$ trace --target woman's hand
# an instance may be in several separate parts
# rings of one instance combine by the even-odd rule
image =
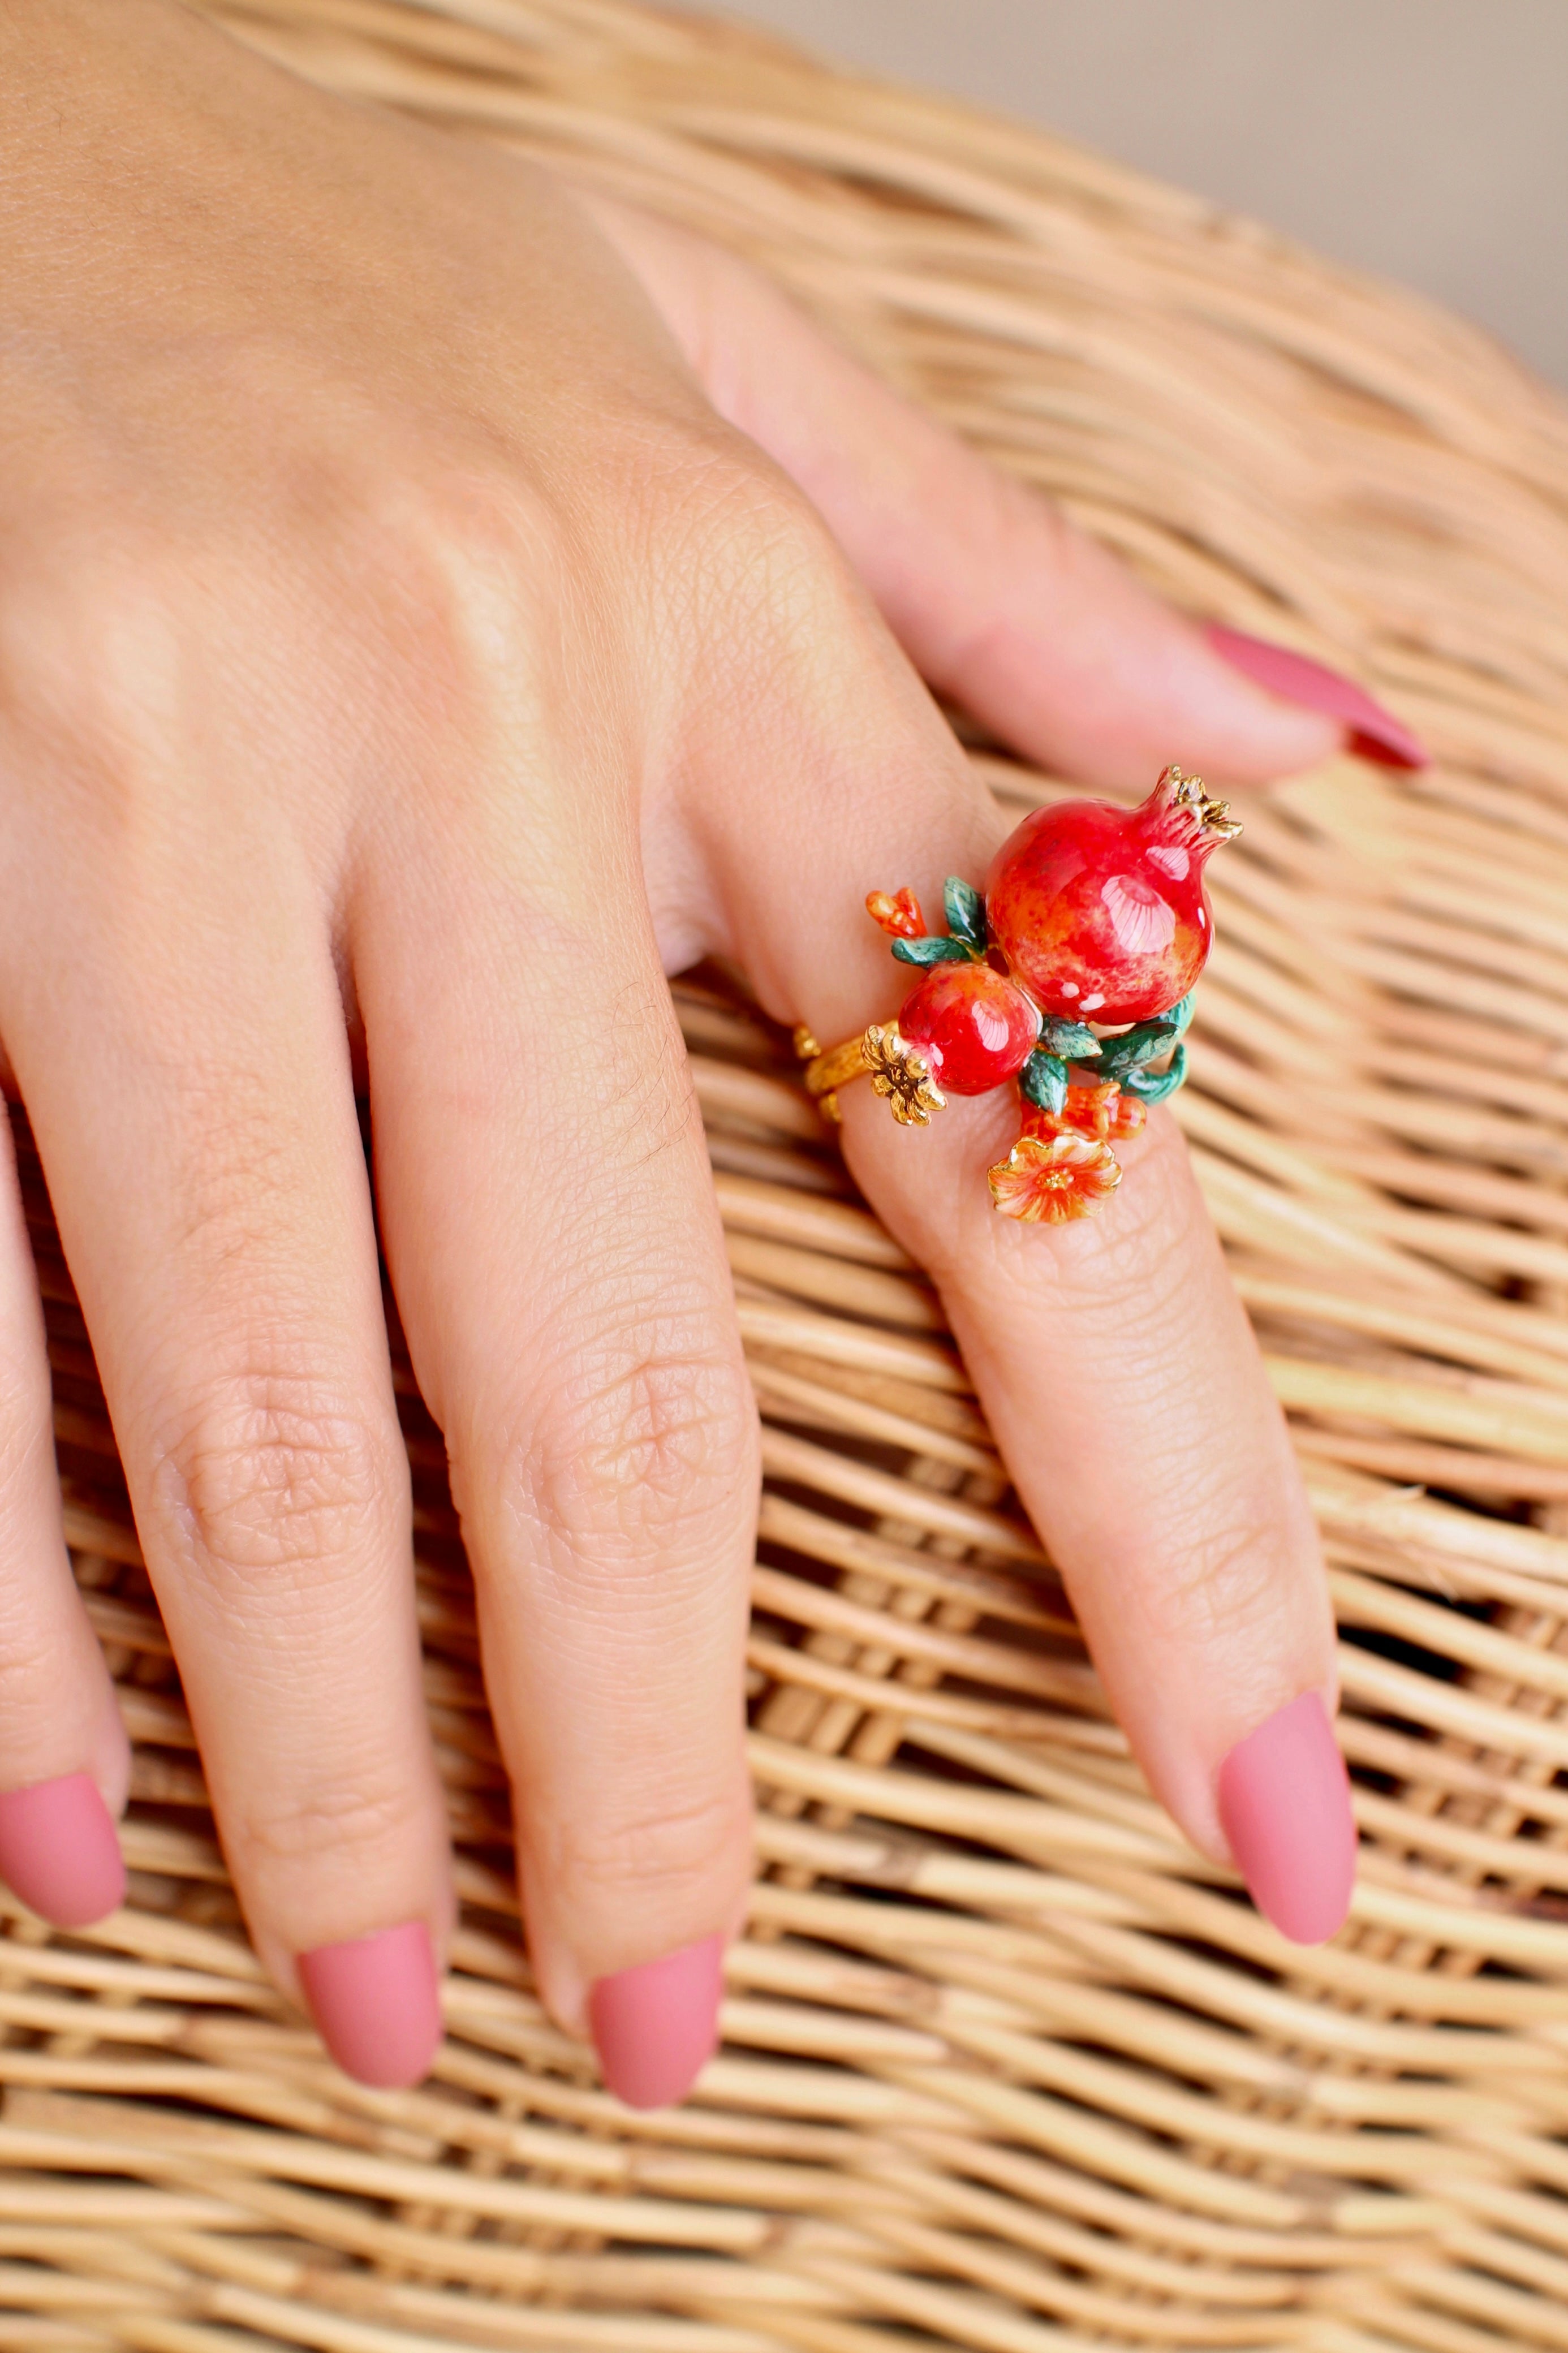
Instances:
[[[1084,777],[1146,786],[1171,756],[1232,782],[1306,765],[1340,742],[1339,723],[1266,695],[1086,542],[830,352],[765,284],[653,223],[579,204],[516,160],[305,89],[160,0],[10,0],[0,16],[0,1038],[40,1146],[237,1886],[267,1967],[309,2002],[341,2063],[371,2082],[414,2081],[436,2047],[436,1968],[453,1915],[444,1810],[422,1705],[408,1514],[350,1057],[363,1045],[384,1250],[421,1388],[445,1434],[479,1597],[487,1683],[512,1787],[528,1938],[545,2001],[564,2024],[595,2031],[613,2084],[642,2101],[679,2095],[711,2041],[720,1941],[742,1917],[750,1867],[741,1667],[758,1473],[753,1418],[702,1137],[664,976],[709,953],[739,960],[771,1013],[834,1039],[889,1008],[890,969],[861,907],[869,887],[982,873],[1005,826],[963,760],[915,668],[1022,747]],[[1023,1498],[1062,1567],[1111,1696],[1155,1787],[1194,1841],[1223,1858],[1222,1767],[1260,1725],[1294,1725],[1308,1779],[1281,1782],[1278,1728],[1230,1766],[1225,1817],[1263,1900],[1296,1933],[1328,1934],[1344,1897],[1345,1790],[1321,1706],[1333,1698],[1331,1629],[1312,1531],[1282,1427],[1173,1126],[1157,1114],[1107,1215],[1052,1232],[996,1219],[982,1172],[1011,1137],[995,1102],[958,1105],[914,1139],[861,1089],[845,1096],[845,1148],[868,1198],[936,1278]],[[127,1745],[61,1541],[40,1319],[12,1172],[5,1174],[0,1296],[0,1862],[20,1894],[68,1922],[116,1901]]]

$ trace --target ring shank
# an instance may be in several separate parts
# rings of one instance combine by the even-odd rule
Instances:
[[[864,1033],[845,1040],[832,1049],[816,1053],[807,1064],[804,1076],[808,1092],[818,1099],[831,1094],[841,1085],[868,1071],[869,1065],[866,1057]]]

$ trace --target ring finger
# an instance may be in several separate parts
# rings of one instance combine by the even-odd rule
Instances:
[[[902,1244],[933,1275],[1020,1495],[1061,1571],[1112,1703],[1157,1793],[1201,1850],[1240,1865],[1259,1905],[1288,1935],[1313,1942],[1335,1932],[1350,1898],[1354,1845],[1347,1778],[1332,1736],[1333,1628],[1315,1532],[1280,1416],[1173,1122],[1160,1110],[1121,1155],[1126,1179],[1094,1218],[1054,1227],[998,1217],[985,1178],[1019,1134],[1016,1088],[953,1099],[928,1128],[898,1127],[867,1085],[847,1085],[840,1095],[846,1153],[868,1197]],[[867,892],[912,885],[924,906],[941,905],[947,873],[981,884],[1007,826],[854,586],[839,584],[834,624],[813,632],[808,657],[776,668],[789,681],[794,751],[769,790],[741,798],[744,831],[733,825],[733,777],[747,747],[717,738],[707,753],[701,819],[730,925],[725,945],[747,966],[769,1010],[829,1043],[895,1011],[916,976],[895,963],[864,913]],[[768,712],[748,705],[748,741],[767,740]]]

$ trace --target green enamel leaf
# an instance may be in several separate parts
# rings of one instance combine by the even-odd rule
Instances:
[[[1071,1061],[1084,1061],[1100,1058],[1101,1044],[1088,1025],[1068,1019],[1047,1017],[1042,1019],[1039,1036],[1040,1046],[1048,1053]]]
[[[1037,1047],[1031,1053],[1020,1071],[1018,1081],[1020,1090],[1026,1100],[1038,1108],[1053,1114],[1059,1113],[1065,1103],[1068,1082],[1067,1064],[1057,1056]]]
[[[976,951],[983,951],[986,942],[986,921],[984,902],[981,893],[961,877],[948,877],[944,886],[944,911],[951,934]]]
[[[1123,1090],[1147,1104],[1163,1102],[1182,1085],[1186,1076],[1187,1058],[1184,1045],[1178,1044],[1167,1070],[1155,1075],[1141,1070],[1130,1071],[1121,1081]]]
[[[1169,1050],[1176,1042],[1180,1032],[1173,1021],[1167,1018],[1140,1024],[1120,1036],[1102,1040],[1098,1074],[1122,1080]]]
[[[929,935],[914,939],[894,939],[890,951],[896,959],[913,965],[927,966],[944,961],[955,960],[960,961],[972,960],[973,952],[970,945],[960,938]]]
[[[1163,1014],[1161,1018],[1174,1025],[1177,1038],[1184,1036],[1192,1020],[1195,1003],[1195,991],[1190,993]]]

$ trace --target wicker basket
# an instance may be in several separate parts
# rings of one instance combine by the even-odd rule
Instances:
[[[1329,2353],[1568,2346],[1568,423],[1561,407],[1469,330],[1098,160],[947,105],[835,76],[750,36],[595,0],[216,0],[215,15],[307,75],[532,151],[729,240],[773,268],[845,342],[1082,518],[1176,598],[1359,672],[1437,747],[1438,765],[1413,780],[1343,762],[1257,805],[1217,880],[1221,934],[1181,1115],[1302,1451],[1332,1566],[1365,1865],[1351,1926],[1323,1951],[1288,1948],[1150,1802],[1076,1642],[1057,1583],[1018,1516],[928,1289],[852,1195],[781,1039],[720,988],[679,989],[766,1430],[767,1480],[752,1651],[761,1856],[752,1927],[731,1958],[724,2052],[679,2113],[630,2116],[539,2010],[519,1948],[502,1786],[478,1680],[469,1598],[435,1436],[404,1369],[428,1680],[466,1900],[438,2073],[409,2095],[356,2090],[261,1980],[214,1844],[200,1770],[139,1555],[82,1325],[25,1145],[50,1326],[70,1542],[136,1743],[130,1905],[98,1931],[53,1938],[8,1905],[0,1952],[0,2347],[225,2353],[259,2342],[358,2353],[474,2346],[671,2353],[1296,2347]],[[980,752],[997,793],[1021,805],[1051,787]]]

